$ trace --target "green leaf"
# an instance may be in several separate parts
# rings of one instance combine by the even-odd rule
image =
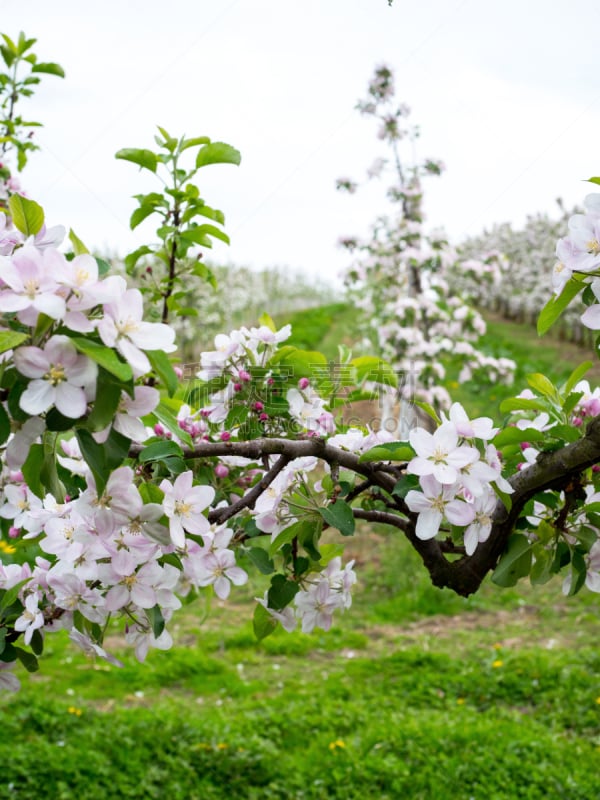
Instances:
[[[537,410],[541,411],[548,410],[548,405],[543,399],[529,398],[506,398],[500,405],[500,409],[501,413],[508,413],[517,410]]]
[[[411,445],[405,441],[397,441],[375,446],[364,453],[359,457],[359,462],[387,461],[402,462],[410,461],[416,455]]]
[[[130,218],[130,227],[132,231],[143,221],[153,213],[155,212],[156,208],[155,206],[147,205],[143,205],[136,209],[135,209]]]
[[[500,448],[510,444],[514,444],[523,442],[542,441],[548,438],[548,434],[537,429],[533,428],[527,428],[523,430],[515,426],[511,426],[502,430],[493,438],[492,442],[496,448]]]
[[[391,366],[385,361],[379,358],[372,356],[361,356],[351,360],[350,364],[356,369],[357,381],[359,384],[365,381],[369,381],[394,387],[397,387],[398,383],[397,375]]]
[[[299,537],[303,533],[307,527],[312,528],[313,524],[308,519],[304,518],[297,521],[291,525],[279,532],[268,548],[268,553],[271,558],[280,550],[280,548],[284,545]]]
[[[592,183],[600,185],[600,177],[592,177],[588,179],[587,178],[587,182],[592,182]]]
[[[271,580],[271,585],[268,592],[267,599],[268,607],[274,610],[280,610],[286,607],[293,599],[299,590],[299,586],[296,582],[286,579],[282,574],[276,574]]]
[[[169,396],[173,396],[177,390],[179,385],[179,380],[173,368],[169,358],[163,351],[145,351],[145,353],[151,363],[152,367],[167,389]]]
[[[33,73],[41,73],[54,75],[58,77],[65,78],[65,73],[63,69],[60,65],[56,63],[46,62],[38,62],[32,66],[31,71]]]
[[[1,612],[13,605],[17,599],[19,593],[23,586],[31,580],[31,578],[26,578],[13,586],[9,589],[3,591],[0,601],[0,612]]]
[[[0,354],[16,348],[22,344],[29,338],[28,334],[10,330],[0,331]]]
[[[227,244],[230,244],[230,240],[228,235],[225,232],[213,225],[205,224],[192,226],[183,232],[182,231],[181,238],[185,241],[202,245],[206,245],[207,241],[206,237],[211,236],[220,240]]]
[[[253,547],[248,550],[247,555],[252,564],[263,574],[267,575],[271,574],[275,571],[274,564],[265,550],[259,547]]]
[[[541,373],[534,373],[526,375],[526,378],[529,385],[534,391],[547,397],[554,400],[560,399],[560,397],[557,389],[554,385],[546,376]]]
[[[38,660],[34,654],[19,647],[15,646],[14,650],[18,659],[29,673],[36,672],[39,668]]]
[[[46,493],[45,489],[40,481],[42,468],[44,461],[44,452],[42,444],[34,444],[30,446],[27,458],[21,469],[26,484],[36,496],[43,499]]]
[[[44,644],[44,640],[42,635],[39,629],[35,629],[33,633],[30,643],[31,648],[33,652],[36,656],[40,656],[43,654]]]
[[[343,536],[352,536],[355,530],[355,520],[351,506],[344,501],[338,498],[335,502],[324,508],[317,509],[323,518],[329,525],[338,529]]]
[[[99,445],[93,438],[90,432],[78,427],[75,431],[82,455],[89,467],[93,475],[96,485],[97,495],[101,496],[106,485],[110,472],[106,462],[106,454],[103,445]]]
[[[409,491],[419,488],[419,481],[418,476],[411,474],[407,475],[403,475],[398,481],[392,490],[392,494],[403,499],[405,498]]]
[[[581,278],[573,275],[565,285],[561,293],[558,297],[553,295],[541,311],[537,323],[537,331],[540,336],[548,331],[573,299],[584,289],[586,285]]]
[[[573,371],[562,388],[563,395],[566,399],[577,384],[594,364],[590,360],[582,363],[577,367]]]
[[[4,444],[7,440],[11,432],[11,424],[10,419],[2,403],[0,403],[0,445]]]
[[[165,402],[161,402],[153,411],[150,416],[153,416],[173,434],[177,436],[184,443],[191,447],[193,443],[190,434],[179,427],[177,419]]]
[[[167,439],[161,439],[150,444],[142,450],[138,457],[139,461],[143,463],[154,461],[162,460],[170,456],[182,457],[182,452],[181,448],[177,443]]]
[[[270,613],[259,603],[256,604],[253,616],[253,630],[258,642],[270,635],[276,628],[278,623]]]
[[[115,376],[120,381],[125,383],[131,381],[133,378],[132,370],[129,364],[121,360],[116,351],[108,347],[93,340],[81,337],[72,337],[71,340],[79,352],[85,354],[110,374]]]
[[[277,331],[276,325],[271,317],[267,312],[263,312],[258,319],[259,326],[264,326],[268,328],[273,332]]]
[[[241,155],[239,151],[233,147],[223,142],[212,142],[202,147],[199,151],[196,158],[196,169],[210,164],[227,163],[239,165],[241,161]]]
[[[122,386],[110,379],[109,373],[100,368],[97,384],[96,398],[95,398],[92,410],[86,421],[86,426],[90,431],[95,432],[102,431],[113,421],[121,400],[122,392]]]
[[[165,628],[165,621],[160,607],[158,604],[153,607],[145,610],[146,615],[151,625],[154,637],[157,638],[161,635]]]
[[[36,235],[41,229],[44,223],[44,213],[42,207],[34,201],[22,196],[18,194],[13,194],[9,197],[8,204],[13,223],[18,230],[26,236]]]
[[[435,424],[441,425],[441,420],[439,416],[433,407],[429,403],[419,400],[413,399],[413,403],[424,411],[437,423]]]
[[[75,255],[88,254],[90,252],[83,242],[79,238],[74,232],[72,228],[69,231],[69,239],[71,242]]]
[[[507,548],[505,552],[502,556],[491,578],[493,582],[502,587],[515,586],[519,579],[529,574],[532,560],[532,554],[531,545],[528,539],[521,534],[512,534],[509,539]]]
[[[147,149],[125,148],[118,151],[115,155],[115,158],[129,161],[138,165],[142,168],[147,169],[156,174],[157,165],[158,161],[155,153]]]
[[[192,137],[194,138],[183,139],[180,148],[180,153],[191,147],[202,145],[210,143],[210,137]]]

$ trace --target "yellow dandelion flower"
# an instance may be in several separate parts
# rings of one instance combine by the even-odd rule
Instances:
[[[329,743],[328,747],[332,752],[337,750],[338,749],[344,749],[346,746],[344,741],[340,739],[339,739]]]
[[[228,748],[228,744],[224,743],[219,743],[215,746],[220,750],[223,750]]]
[[[456,701],[457,705],[462,705],[465,703],[465,699],[461,697],[459,699],[458,697]]]
[[[11,554],[16,552],[16,548],[3,540],[0,540],[0,551],[6,554]]]
[[[600,697],[597,697],[595,701],[596,703],[596,704],[600,705]]]
[[[74,706],[69,706],[67,710],[68,712],[69,713],[77,716],[81,716],[83,711],[79,708]]]
[[[503,661],[499,659],[497,659],[492,663],[492,667],[494,668],[498,668],[503,666]]]

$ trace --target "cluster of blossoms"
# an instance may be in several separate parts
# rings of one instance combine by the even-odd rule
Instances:
[[[530,215],[523,226],[517,229],[510,223],[499,224],[479,235],[470,237],[461,243],[459,250],[460,257],[452,266],[448,274],[448,280],[452,291],[463,296],[478,307],[499,313],[507,319],[535,324],[542,309],[568,275],[563,266],[564,244],[555,245],[575,211],[565,209],[561,204],[555,217],[545,214]],[[563,314],[559,323],[564,336],[581,342],[584,331],[580,319],[584,308],[581,302],[574,302]],[[554,264],[552,284],[548,282],[548,274]]]
[[[474,553],[478,543],[486,541],[490,534],[497,497],[492,484],[505,493],[512,494],[512,488],[502,475],[497,450],[490,442],[497,432],[490,418],[469,419],[462,406],[454,402],[448,415],[433,434],[419,427],[411,431],[409,439],[416,455],[407,465],[407,473],[418,476],[421,490],[410,490],[405,497],[408,508],[418,515],[416,534],[422,541],[435,537],[444,521],[454,526],[464,528],[464,544],[467,555]]]
[[[382,123],[381,136],[391,147],[393,154],[394,183],[386,192],[396,211],[393,216],[379,218],[373,226],[370,238],[363,241],[348,237],[340,242],[353,254],[354,261],[344,278],[359,308],[364,309],[366,341],[375,345],[384,358],[400,372],[411,375],[411,383],[405,390],[442,409],[448,409],[452,401],[443,385],[449,378],[462,382],[475,379],[485,382],[512,382],[515,366],[511,359],[496,359],[481,352],[476,345],[486,329],[483,318],[451,289],[448,278],[457,260],[457,254],[449,245],[443,232],[426,230],[424,224],[422,177],[441,174],[444,165],[430,158],[409,168],[402,165],[398,143],[404,139],[414,142],[419,132],[406,122],[410,111],[404,105],[393,107],[393,76],[389,69],[380,67],[369,87],[369,101],[358,104],[361,112],[374,117]],[[382,175],[387,163],[380,161],[369,173],[369,177]],[[354,192],[357,186],[347,179],[339,182],[337,188]]]
[[[142,661],[150,648],[167,649],[173,644],[167,625],[186,594],[209,589],[222,601],[249,576],[236,562],[236,550],[249,551],[244,525],[253,524],[256,533],[273,543],[281,531],[299,519],[285,499],[304,483],[317,459],[294,459],[251,502],[244,502],[273,466],[269,461],[223,455],[213,468],[211,486],[182,460],[183,448],[204,442],[227,442],[239,436],[245,410],[262,434],[303,433],[308,437],[325,436],[334,430],[333,416],[309,378],[293,378],[293,369],[274,358],[290,334],[289,325],[277,332],[265,325],[217,336],[214,351],[202,353],[197,391],[187,393],[207,401],[195,405],[178,402],[176,417],[165,406],[150,374],[156,368],[168,383],[177,376],[165,366],[163,354],[174,351],[174,332],[168,324],[144,322],[142,296],[119,276],[103,277],[103,263],[85,252],[67,257],[57,249],[65,229],[43,229],[27,237],[2,214],[0,269],[0,309],[7,324],[1,329],[3,398],[0,408],[0,427],[3,433],[0,514],[7,558],[0,563],[0,597],[4,597],[1,616],[12,632],[2,652],[2,686],[15,689],[19,683],[10,670],[25,651],[12,643],[18,639],[38,653],[45,634],[64,629],[78,646],[115,664],[121,663],[102,647],[103,633],[112,618],[124,620],[124,637]],[[290,613],[306,632],[317,626],[330,628],[332,611],[349,607],[355,573],[338,558],[313,561],[293,582],[295,612],[265,594],[264,612],[290,630]],[[222,510],[239,501],[246,508],[235,526],[219,521]],[[22,563],[12,557],[21,544],[38,547],[35,561]],[[131,453],[132,446],[141,454],[138,465]]]

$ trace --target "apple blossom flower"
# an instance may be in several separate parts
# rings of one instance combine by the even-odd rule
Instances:
[[[462,526],[470,524],[476,515],[472,506],[456,498],[454,487],[440,484],[433,475],[425,475],[420,478],[420,484],[423,491],[409,490],[404,501],[412,512],[418,513],[416,528],[416,534],[419,539],[424,540],[434,538],[437,534],[444,517],[452,524]]]
[[[185,531],[197,535],[201,535],[207,532],[210,527],[207,517],[203,513],[213,501],[216,491],[210,486],[193,485],[193,474],[190,470],[179,475],[172,484],[166,478],[161,482],[160,489],[164,492],[163,507],[165,513],[169,520],[171,539],[175,546],[181,548],[185,547]]]
[[[60,254],[52,250],[48,250],[43,253],[31,246],[24,246],[9,257],[0,255],[0,278],[6,288],[0,290],[0,312],[23,312],[31,308],[34,315],[32,319],[27,319],[27,324],[32,324],[39,313],[43,313],[54,319],[62,319],[66,309],[65,299],[57,293],[59,288],[56,272],[56,261],[60,259]]]
[[[229,549],[211,552],[203,556],[200,562],[198,570],[198,585],[202,587],[213,585],[215,593],[222,601],[228,598],[230,591],[230,582],[237,586],[245,584],[248,579],[247,573],[236,565],[234,553]]]
[[[85,389],[90,390],[95,384],[98,368],[95,362],[78,352],[68,337],[60,335],[50,337],[44,349],[31,346],[18,348],[13,355],[16,369],[24,376],[32,379],[19,399],[20,407],[29,414],[36,415],[44,412],[54,405],[63,416],[74,419],[84,416],[87,408],[87,398]]]
[[[43,613],[38,607],[38,596],[34,593],[28,594],[25,600],[25,608],[23,612],[14,623],[14,630],[24,633],[24,643],[29,646],[34,631],[43,627],[44,623]]]
[[[297,610],[297,614],[301,621],[303,633],[311,633],[316,626],[328,632],[332,624],[334,611],[342,607],[343,601],[340,593],[332,589],[328,578],[323,578],[305,590],[300,590],[295,596],[294,600]]]
[[[109,347],[115,347],[133,369],[136,376],[150,372],[150,363],[143,350],[161,350],[166,353],[172,352],[177,348],[174,343],[175,331],[164,323],[151,323],[143,321],[143,302],[141,293],[136,289],[124,290],[120,296],[104,305],[104,318],[98,322],[97,329],[103,343]]]
[[[433,475],[440,483],[448,485],[453,484],[458,480],[459,469],[479,459],[479,451],[475,448],[463,445],[458,446],[458,433],[454,424],[450,422],[445,422],[432,434],[422,428],[417,428],[410,431],[409,438],[411,444],[417,455],[408,463],[407,472],[421,476]]]

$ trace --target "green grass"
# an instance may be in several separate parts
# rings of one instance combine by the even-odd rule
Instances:
[[[177,614],[171,627],[177,645],[169,652],[152,651],[145,665],[139,665],[114,629],[106,646],[126,662],[123,670],[85,659],[60,633],[47,636],[41,672],[24,680],[20,694],[0,696],[3,725],[0,752],[6,771],[0,785],[0,799],[117,800],[124,798],[184,800],[340,799],[407,800],[600,800],[600,654],[598,650],[598,596],[585,591],[574,598],[563,598],[558,579],[538,588],[524,584],[503,591],[488,582],[468,600],[432,586],[416,555],[397,533],[363,526],[347,543],[347,557],[356,559],[359,581],[352,609],[338,618],[330,633],[286,634],[281,630],[257,645],[250,623],[254,597],[263,593],[265,577],[233,591],[231,604],[215,602],[208,617],[201,603]],[[522,374],[540,370],[563,378],[579,360],[554,343],[534,352],[539,343],[516,326],[492,322],[488,346],[520,360]],[[353,309],[332,307],[320,314],[319,343],[307,336],[293,342],[309,349],[337,339]],[[469,397],[484,411],[494,402],[479,389]]]
[[[257,585],[236,591],[234,607],[219,603],[203,624],[196,609],[189,607],[173,629],[178,645],[170,652],[153,652],[141,666],[113,635],[109,646],[127,662],[122,670],[86,660],[59,634],[48,637],[42,672],[25,681],[21,694],[2,697],[3,734],[0,747],[8,778],[0,786],[0,798],[163,798],[418,798],[569,798],[600,798],[597,775],[600,765],[600,657],[597,648],[597,597],[586,593],[568,601],[560,595],[560,584],[503,591],[488,584],[470,601],[432,587],[415,554],[396,535],[364,529],[348,552],[358,560],[361,582],[353,608],[339,619],[331,632],[310,635],[277,633],[257,646],[248,622]]]

